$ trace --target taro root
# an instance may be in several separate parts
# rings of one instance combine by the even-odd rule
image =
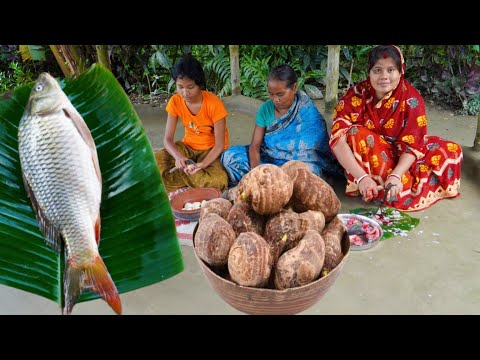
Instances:
[[[294,176],[294,172],[299,169],[304,169],[308,171],[311,171],[308,165],[305,163],[301,161],[297,160],[290,160],[283,164],[280,168],[285,172],[292,178]]]
[[[308,210],[312,210],[321,211],[324,215],[327,222],[334,218],[340,210],[341,204],[333,188],[328,183],[318,176],[303,168],[298,168],[291,172],[289,175],[293,182],[293,194],[290,201],[294,209],[297,213],[304,212]]]
[[[224,191],[222,195],[222,198],[226,199],[232,203],[233,204],[241,200],[238,191],[238,185],[236,186],[231,188]]]
[[[228,200],[221,198],[215,198],[206,202],[206,203],[201,209],[200,213],[199,222],[202,222],[208,214],[213,213],[217,214],[224,219],[226,219],[233,205]]]
[[[232,207],[226,218],[227,221],[232,227],[235,232],[236,236],[243,232],[247,232],[251,231],[263,236],[264,232],[264,220],[262,215],[258,214],[245,203],[243,202],[236,202]]]
[[[236,283],[243,286],[258,287],[264,287],[267,283],[271,273],[272,265],[272,259],[268,243],[259,235],[253,232],[244,232],[239,235],[232,245],[228,258],[228,269],[232,280]]]
[[[284,206],[290,199],[292,195],[293,187],[292,181],[288,175],[276,165],[268,164],[258,165],[243,177],[238,186],[238,191],[243,201],[247,202],[253,209],[257,213],[263,215],[270,215],[280,212]]]
[[[309,210],[298,214],[301,223],[300,226],[301,230],[305,231],[308,230],[315,230],[321,233],[324,229],[326,223],[324,214],[320,211]]]
[[[325,244],[321,235],[316,230],[308,230],[295,248],[285,252],[278,260],[274,272],[274,284],[275,288],[280,290],[290,288],[306,285],[319,278],[325,259]]]
[[[283,252],[294,248],[303,237],[308,230],[314,230],[320,233],[323,231],[325,224],[325,218],[322,212],[310,210],[306,212],[298,214],[289,210],[282,210],[281,212],[270,217],[265,226],[265,231],[264,238],[272,246],[272,255],[274,255],[274,260],[276,260]],[[282,242],[279,242],[285,234],[286,240]]]
[[[292,211],[284,210],[270,217],[266,223],[264,237],[267,242],[271,246],[274,263],[283,252],[286,247],[291,248],[295,246],[289,246],[290,243],[298,244],[296,243],[303,237],[303,233],[301,233],[300,224],[298,214]]]
[[[297,246],[298,243],[303,237],[308,230],[316,230],[320,235],[325,226],[325,217],[322,212],[310,210],[305,212],[298,214],[298,225],[299,231],[297,237],[291,241],[287,242],[285,246],[284,251],[289,250]]]
[[[341,247],[341,243],[343,235],[345,231],[345,227],[343,223],[337,215],[336,217],[327,224],[325,228],[321,234],[325,242],[325,256],[324,269],[326,273],[330,272],[332,270],[340,263],[343,258],[343,255]]]
[[[211,212],[199,225],[195,237],[195,248],[198,256],[209,265],[214,266],[219,266],[226,265],[230,249],[235,239],[235,233],[228,222],[217,214]]]

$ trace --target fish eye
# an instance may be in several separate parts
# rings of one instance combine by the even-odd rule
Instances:
[[[44,86],[42,83],[40,83],[36,85],[34,89],[34,90],[38,92],[39,91],[43,90]]]

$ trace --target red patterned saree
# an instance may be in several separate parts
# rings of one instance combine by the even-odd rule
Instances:
[[[349,89],[339,102],[335,109],[329,145],[332,149],[343,135],[346,139],[359,165],[382,187],[387,177],[395,167],[401,154],[411,152],[417,159],[402,177],[403,189],[396,198],[392,198],[388,205],[403,211],[416,211],[424,209],[441,199],[457,197],[459,194],[461,165],[463,157],[462,150],[459,144],[433,136],[427,135],[427,119],[423,99],[419,92],[405,80],[402,73],[398,86],[380,101],[375,104],[375,91],[371,85],[369,78]],[[359,196],[358,187],[352,175],[346,172],[347,178],[346,196]],[[376,200],[381,200],[384,192],[380,191]]]

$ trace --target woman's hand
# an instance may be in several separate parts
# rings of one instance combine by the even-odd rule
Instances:
[[[204,164],[201,162],[200,162],[193,165],[188,165],[186,170],[185,171],[186,174],[188,175],[192,175],[196,173],[205,168]]]
[[[249,149],[249,161],[250,169],[252,169],[258,166],[260,162],[260,149],[263,142],[265,132],[265,128],[255,125],[255,128],[252,137],[251,143]]]
[[[359,189],[359,191],[362,196],[364,201],[367,202],[371,201],[372,199],[377,197],[379,188],[374,180],[370,176],[366,176],[358,183]]]
[[[188,164],[187,163],[188,158],[182,154],[176,158],[175,161],[175,167],[178,169],[185,171],[185,168],[186,170]]]
[[[403,187],[402,181],[400,176],[393,175],[389,175],[386,180],[385,183],[385,189],[389,184],[393,184],[388,192],[386,199],[387,202],[389,202],[391,198],[395,197],[399,194]]]

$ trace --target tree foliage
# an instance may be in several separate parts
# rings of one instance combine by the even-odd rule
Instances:
[[[231,95],[231,88],[228,45],[109,45],[113,73],[128,93],[137,93],[147,98],[159,95],[169,96],[175,90],[171,75],[173,64],[184,54],[191,53],[201,61],[204,66],[207,79],[207,89],[221,96]],[[480,92],[480,45],[399,45],[405,56],[407,69],[406,78],[428,99],[434,100],[451,109],[469,113],[478,108]],[[267,97],[265,79],[268,72],[273,66],[283,63],[289,64],[298,72],[300,89],[306,83],[323,89],[326,74],[327,58],[327,45],[240,45],[241,94],[263,100]],[[349,86],[366,78],[368,51],[375,45],[342,45],[340,64],[339,96],[343,94]],[[45,51],[46,60],[41,62],[29,60],[21,62],[18,52],[18,46],[1,45],[13,59],[8,59],[5,54],[0,53],[0,89],[5,90],[28,80],[23,77],[13,75],[14,70],[8,67],[13,60],[17,62],[17,75],[20,68],[25,74],[29,72],[36,74],[52,57],[51,52]],[[78,45],[90,65],[93,61],[91,45]],[[1,85],[8,82],[9,86]]]

